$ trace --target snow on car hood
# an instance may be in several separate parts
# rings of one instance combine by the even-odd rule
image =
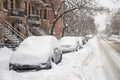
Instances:
[[[50,57],[51,57],[53,53],[53,48],[55,47],[52,47],[52,44],[49,38],[46,40],[46,38],[42,37],[31,37],[23,41],[19,47],[13,54],[10,59],[11,64],[12,63],[27,64],[35,64],[42,63],[46,62],[49,58]],[[54,42],[53,40],[52,42]]]

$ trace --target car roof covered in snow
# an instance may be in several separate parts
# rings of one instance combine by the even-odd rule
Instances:
[[[60,40],[60,45],[75,45],[77,42],[77,37],[71,36],[64,36],[66,37],[62,37]]]

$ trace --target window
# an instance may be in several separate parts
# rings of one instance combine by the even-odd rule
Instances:
[[[29,5],[29,12],[28,12],[30,16],[30,3]]]
[[[44,9],[44,19],[47,19],[47,11],[48,10]]]
[[[44,2],[45,4],[45,0],[41,0]]]
[[[3,3],[5,9],[8,9],[8,1],[6,0],[4,0]]]
[[[32,14],[34,14],[34,7],[32,5]]]
[[[38,9],[36,7],[36,15],[38,15]]]
[[[24,2],[24,14],[27,15],[27,4],[28,3]]]
[[[40,17],[42,17],[42,9],[40,9]]]
[[[9,0],[11,1],[11,10],[13,10],[13,0]]]
[[[0,12],[1,10],[1,2],[0,4]]]
[[[16,5],[16,9],[19,9],[20,7],[20,0],[15,0],[16,4],[15,7]]]

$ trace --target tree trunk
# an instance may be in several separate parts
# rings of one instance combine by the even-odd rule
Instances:
[[[65,31],[66,28],[63,28],[62,35],[63,38]]]
[[[55,35],[53,34],[54,32],[55,24],[57,23],[53,22],[50,35]]]

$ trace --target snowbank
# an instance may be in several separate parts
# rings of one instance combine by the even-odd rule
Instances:
[[[102,57],[101,52],[99,49],[100,48],[99,46],[99,42],[97,41],[97,37],[96,37],[92,39],[82,48],[82,49],[77,52],[73,52],[69,54],[63,54],[63,58],[60,64],[57,65],[53,64],[53,68],[49,70],[43,70],[35,72],[31,72],[19,73],[12,71],[6,70],[0,71],[0,80],[105,80],[109,80],[109,78],[107,79],[107,76],[104,70],[103,64],[107,62],[104,62],[104,58]],[[1,64],[3,64],[4,61],[0,63]]]
[[[12,50],[6,47],[2,48],[0,48],[0,60],[6,58],[10,57],[10,55],[14,52]]]

